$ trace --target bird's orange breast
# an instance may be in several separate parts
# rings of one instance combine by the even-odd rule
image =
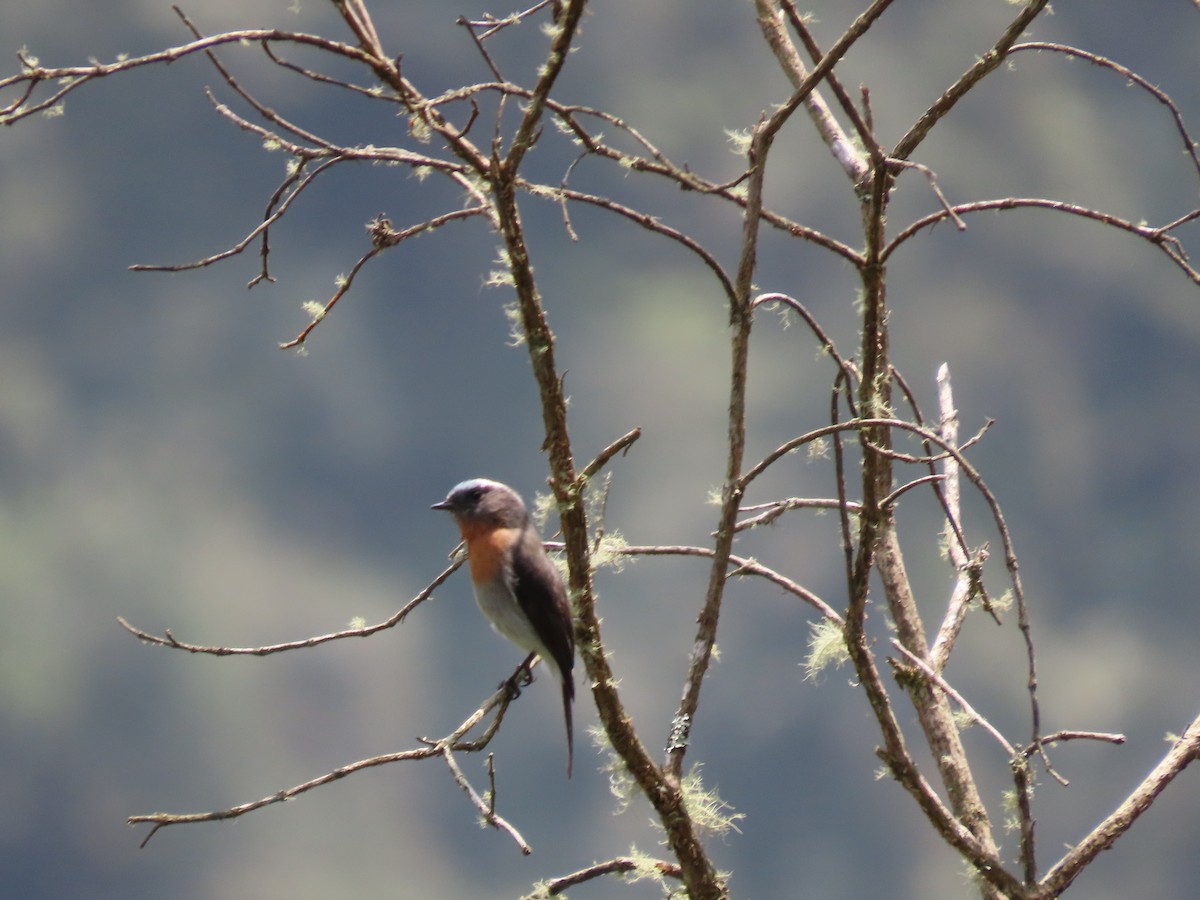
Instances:
[[[466,544],[470,568],[473,582],[488,582],[503,577],[506,555],[510,549],[520,538],[521,530],[516,528],[466,523],[459,526]]]

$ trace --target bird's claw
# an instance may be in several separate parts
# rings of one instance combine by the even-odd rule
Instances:
[[[510,677],[501,683],[498,687],[506,691],[507,697],[510,702],[516,699],[520,696],[522,688],[532,683],[533,679],[533,674],[527,667],[522,666]]]

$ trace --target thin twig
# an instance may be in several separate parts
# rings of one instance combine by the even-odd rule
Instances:
[[[873,132],[873,126],[868,115],[861,115],[832,68],[827,76],[826,80],[845,114],[850,121],[874,164],[881,160],[884,154]],[[806,21],[793,0],[781,0],[781,4],[788,18],[789,22],[800,38],[814,63],[820,62],[824,55]],[[869,106],[864,102],[864,108],[869,114]]]
[[[540,190],[567,200],[589,204],[615,213],[650,231],[657,233],[682,245],[698,257],[709,269],[721,286],[727,298],[733,297],[735,289],[732,280],[715,256],[699,242],[683,231],[664,224],[655,217],[620,203],[608,197],[586,193],[572,189],[529,185],[522,181],[521,186],[536,193]]]
[[[930,187],[944,210],[954,223],[958,231],[962,232],[968,229],[964,220],[956,213],[938,184],[936,174],[927,166],[913,161],[898,159],[892,159],[890,163],[899,168],[910,168],[918,171],[925,175]]]
[[[651,868],[658,875],[680,880],[683,874],[679,865],[662,860],[648,860],[629,857],[618,857],[603,862],[597,863],[564,876],[546,880],[537,893],[527,895],[521,900],[541,900],[546,896],[558,896],[568,889],[607,875],[622,875],[641,872]]]
[[[317,146],[329,146],[328,142],[324,141],[281,116],[273,109],[262,103],[240,84],[222,63],[214,51],[210,49],[204,53],[230,89],[236,93],[264,119],[289,132],[301,140]],[[202,39],[203,35],[190,19],[176,5],[173,9],[196,39]],[[271,53],[269,42],[262,42],[264,51],[269,57]],[[218,105],[211,90],[205,90],[214,105]]]
[[[816,609],[824,618],[840,626],[844,624],[842,616],[816,594],[789,578],[753,559],[730,554],[727,558],[727,565],[733,574],[761,577]],[[614,548],[614,552],[630,556],[690,556],[711,559],[716,555],[712,547],[677,545],[626,545]]]
[[[856,384],[860,374],[855,366],[841,355],[833,341],[809,310],[795,298],[781,292],[769,292],[757,296],[754,301],[754,308],[779,304],[786,306],[801,317],[820,343],[822,351],[830,356],[842,371],[847,384]],[[856,414],[851,392],[851,414]]]
[[[843,505],[842,501],[832,498],[787,498],[766,503],[742,506],[738,512],[743,513],[764,510],[759,515],[740,520],[735,527],[739,532],[758,527],[773,524],[787,511],[801,509],[840,510]],[[846,501],[845,505],[854,513],[861,512],[861,504],[854,501]]]
[[[328,52],[354,62],[371,64],[373,59],[353,46],[316,35],[273,29],[246,29],[226,32],[146,55],[121,59],[113,63],[95,63],[85,66],[49,67],[26,65],[21,73],[0,79],[0,91],[18,85],[25,86],[24,94],[0,110],[0,124],[10,124],[56,106],[69,94],[90,81],[132,71],[138,68],[173,62],[192,55],[230,44],[287,43],[311,47]],[[31,103],[33,90],[41,83],[60,85],[46,99]]]
[[[1060,201],[1043,198],[1004,198],[955,205],[948,210],[944,209],[915,220],[896,234],[883,252],[886,259],[904,243],[921,231],[932,226],[954,214],[959,216],[980,212],[1028,208],[1049,210],[1088,219],[1129,233],[1148,241],[1159,249],[1195,283],[1200,284],[1200,272],[1191,263],[1180,241],[1170,232],[1179,226],[1200,217],[1200,208],[1166,225],[1157,227],[1142,225],[1109,213]]]
[[[986,76],[1001,65],[1016,42],[1032,22],[1048,4],[1048,0],[1029,0],[989,51],[983,54],[918,120],[893,148],[891,156],[897,159],[908,159],[937,123]]]
[[[1200,154],[1196,140],[1192,136],[1177,105],[1167,93],[1134,71],[1104,56],[1067,45],[1051,42],[1023,42],[1012,47],[1009,52],[1015,54],[1024,51],[1047,51],[1081,59],[1099,67],[1109,69],[1148,93],[1167,108],[1171,115],[1182,140],[1185,152],[1191,160],[1195,170],[1200,176]]]
[[[591,479],[618,453],[626,454],[631,447],[641,436],[641,428],[635,428],[610,444],[602,450],[581,470],[580,475],[581,479]]]
[[[523,856],[532,853],[532,848],[524,839],[514,826],[494,811],[494,794],[490,801],[486,801],[478,794],[465,776],[454,757],[450,742],[441,742],[438,748],[456,784],[460,787],[480,813],[485,823],[508,834],[519,847]]]
[[[893,507],[900,496],[917,487],[929,484],[934,484],[943,480],[944,476],[940,474],[930,474],[915,479],[902,485],[883,497],[880,501],[880,506],[885,509]]]
[[[145,642],[193,653],[217,656],[249,655],[254,656],[265,656],[281,652],[311,647],[336,640],[355,637],[365,637],[401,624],[410,612],[430,597],[463,563],[465,557],[457,560],[442,572],[428,585],[391,617],[375,625],[353,628],[294,641],[255,647],[235,647],[202,645],[183,642],[176,639],[170,629],[166,629],[162,636],[151,634],[132,625],[122,617],[118,617],[119,624],[136,637]]]
[[[1104,819],[1093,831],[1071,849],[1050,870],[1038,884],[1037,900],[1050,900],[1061,895],[1084,870],[1096,856],[1108,849],[1145,813],[1168,786],[1192,762],[1200,757],[1200,718],[1193,720],[1159,763],[1109,816]]]
[[[936,672],[943,671],[962,625],[972,593],[972,581],[968,571],[969,559],[961,522],[961,502],[958,461],[948,453],[941,462],[943,476],[942,495],[946,517],[943,536],[948,555],[957,573],[945,616],[930,650],[930,664]],[[957,447],[959,420],[953,397],[948,365],[944,363],[937,370],[937,381],[940,418],[939,423],[940,436],[946,445]]]
[[[803,101],[815,128],[854,185],[863,182],[871,170],[862,152],[850,139],[818,91],[812,90]],[[800,88],[808,74],[808,70],[791,40],[783,23],[783,16],[774,0],[756,0],[757,17],[761,31],[793,88]],[[846,96],[839,83],[834,87],[835,78],[831,66],[824,77],[841,100]],[[789,12],[792,23],[803,28],[802,21],[793,8]]]
[[[1074,730],[1062,730],[1041,737],[1038,743],[1044,745],[1068,742],[1076,740],[1088,740],[1119,745],[1126,743],[1127,739],[1124,734]],[[1021,752],[1024,757],[1028,758],[1038,752],[1038,747],[1032,743],[1023,748]]]
[[[262,236],[264,241],[262,274],[250,282],[250,287],[262,280],[272,280],[267,272],[266,263],[267,256],[266,241],[268,229],[285,215],[293,203],[300,195],[317,177],[345,159],[340,157],[323,160],[314,170],[305,172],[302,165],[287,177],[274,194],[268,207],[274,206],[256,227],[238,242],[225,250],[192,262],[173,264],[136,264],[128,266],[130,271],[147,271],[176,272],[202,268],[230,258],[243,252],[257,237]],[[275,201],[282,196],[282,201],[275,205]]]
[[[522,11],[513,13],[500,18],[491,13],[484,13],[482,18],[478,20],[470,20],[467,24],[473,27],[484,28],[488,29],[480,38],[487,39],[505,28],[519,24],[529,17],[548,6],[555,7],[560,5],[559,0],[539,0],[541,1]],[[556,17],[562,12],[555,12]]]
[[[505,80],[494,60],[484,45],[483,40],[475,30],[479,23],[472,22],[465,16],[459,16],[455,23],[465,28],[475,46],[494,77],[499,82],[504,82]]]
[[[337,87],[362,96],[369,100],[381,101],[391,104],[403,104],[399,97],[380,90],[378,86],[366,87],[313,70],[292,62],[282,56],[268,43],[264,43],[261,48],[270,61],[281,68],[290,71],[316,83]]]
[[[300,795],[366,769],[398,762],[450,755],[451,751],[477,751],[480,747],[479,741],[464,743],[460,739],[494,709],[496,713],[487,731],[487,740],[494,734],[512,698],[511,692],[505,684],[495,692],[448,736],[436,742],[423,741],[429,746],[371,757],[333,770],[318,777],[254,801],[225,809],[201,813],[182,814],[160,813],[130,816],[127,820],[130,825],[146,823],[154,825],[141,844],[143,848],[160,829],[174,825],[231,820],[264,807],[290,800]],[[514,831],[510,831],[524,852],[528,852],[527,848]]]
[[[434,230],[449,222],[486,214],[486,209],[479,207],[472,207],[443,214],[400,231],[394,231],[386,219],[379,217],[368,226],[374,245],[356,262],[347,275],[340,279],[337,289],[310,321],[294,338],[279,345],[281,349],[291,349],[302,345],[313,331],[326,317],[333,308],[350,290],[357,275],[368,262],[381,252],[417,235]]]
[[[932,668],[930,664],[905,647],[900,641],[891,638],[890,643],[921,671],[922,675],[936,685],[938,689],[955,702],[970,719],[988,732],[1005,751],[1009,759],[1015,759],[1019,753],[1012,744],[955,689],[945,680],[943,676]]]

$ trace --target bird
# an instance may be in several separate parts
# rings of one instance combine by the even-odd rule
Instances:
[[[574,633],[570,606],[562,576],[548,556],[520,495],[508,485],[486,478],[473,478],[457,484],[444,499],[430,507],[451,513],[465,543],[476,602],[495,631],[529,654],[521,666],[527,673],[536,655],[542,659],[561,685],[568,751],[567,778],[571,777],[573,758]]]

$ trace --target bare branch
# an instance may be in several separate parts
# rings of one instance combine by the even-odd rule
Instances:
[[[789,578],[755,560],[730,554],[727,558],[727,565],[731,570],[730,574],[751,575],[763,578],[816,609],[824,618],[840,626],[844,624],[842,616],[816,594]],[[625,545],[614,549],[619,554],[633,556],[692,556],[713,559],[716,551],[708,547],[679,545],[647,545],[643,546]]]
[[[1034,896],[1040,900],[1049,900],[1060,895],[1077,878],[1092,859],[1112,846],[1151,806],[1173,780],[1192,762],[1200,756],[1200,717],[1191,722],[1182,735],[1174,740],[1170,749],[1160,762],[1120,805],[1078,844],[1069,850],[1038,884],[1039,892]]]
[[[468,20],[464,23],[472,28],[487,28],[485,32],[479,36],[479,40],[486,40],[507,27],[520,24],[528,18],[548,6],[552,8],[555,21],[560,17],[562,13],[560,0],[541,0],[531,7],[519,12],[512,13],[502,18],[497,17],[491,13],[484,13],[480,20]]]
[[[932,129],[976,84],[1002,64],[1016,42],[1032,22],[1047,6],[1048,0],[1029,0],[995,44],[934,103],[896,144],[890,155],[901,160],[908,159]]]
[[[891,4],[892,0],[873,0],[866,10],[857,17],[800,83],[789,100],[774,112],[772,119],[776,123],[775,128],[781,127],[799,105],[806,101],[810,92],[814,90],[857,41],[868,31]]]
[[[350,271],[340,282],[334,293],[296,337],[279,345],[281,349],[291,349],[302,345],[313,331],[325,318],[336,304],[349,292],[358,273],[372,259],[381,252],[419,234],[436,229],[449,222],[486,214],[486,210],[476,207],[446,213],[398,232],[393,230],[389,221],[380,215],[367,226],[374,246],[357,261]]]
[[[373,60],[355,47],[315,35],[272,29],[248,29],[227,32],[142,56],[126,58],[107,64],[97,62],[88,66],[54,67],[26,65],[21,73],[0,79],[0,91],[17,85],[24,88],[22,95],[0,110],[0,125],[10,125],[22,119],[55,106],[74,90],[91,81],[149,66],[172,62],[228,44],[267,42],[304,45],[326,51],[354,62],[372,64]],[[41,83],[60,83],[59,87],[43,100],[31,102],[33,93]]]
[[[929,663],[936,672],[943,671],[963,622],[972,593],[973,582],[968,569],[970,562],[961,523],[959,468],[957,460],[948,453],[941,462],[944,479],[941,495],[946,513],[946,520],[943,536],[948,555],[958,574],[942,624],[930,650]],[[937,379],[940,420],[940,436],[947,446],[957,447],[959,421],[954,402],[948,366],[944,362],[937,370]]]
[[[917,478],[900,486],[881,499],[880,503],[881,507],[886,508],[894,506],[899,497],[911,490],[917,487],[942,481],[945,476],[938,474],[932,474]]]
[[[1025,42],[1012,47],[1009,53],[1013,54],[1025,51],[1048,51],[1085,60],[1094,65],[1114,71],[1125,79],[1148,93],[1169,110],[1183,143],[1185,152],[1189,157],[1198,176],[1200,176],[1200,154],[1196,140],[1192,136],[1177,105],[1167,93],[1134,71],[1107,57],[1063,44],[1048,42]]]
[[[271,44],[263,44],[261,48],[270,61],[281,68],[288,70],[316,83],[337,87],[360,95],[367,99],[386,102],[395,105],[403,105],[399,98],[382,90],[379,86],[366,87],[313,70],[292,62],[280,55]]]
[[[238,242],[225,250],[192,262],[173,264],[136,264],[129,266],[129,271],[147,271],[176,272],[206,267],[242,253],[250,243],[260,236],[264,238],[263,263],[263,273],[250,283],[251,287],[259,281],[269,278],[266,262],[267,254],[266,236],[270,227],[284,216],[297,198],[317,177],[345,159],[337,157],[325,160],[313,170],[305,172],[302,164],[285,179],[272,197],[268,207],[270,211],[257,226]],[[275,205],[281,196],[283,201]]]
[[[363,50],[375,59],[380,59],[386,56],[372,20],[363,0],[332,0],[341,13],[343,18],[356,36]]]
[[[884,253],[885,259],[917,233],[955,214],[960,216],[978,212],[1028,208],[1044,209],[1064,213],[1099,222],[1145,239],[1163,251],[1193,282],[1200,284],[1200,272],[1190,264],[1187,254],[1179,240],[1170,233],[1181,225],[1200,217],[1200,208],[1172,222],[1157,228],[1138,224],[1109,213],[1060,201],[1043,198],[1005,198],[956,205],[947,210],[932,213],[913,222],[898,233],[889,243]]]
[[[613,859],[598,863],[564,876],[547,880],[536,893],[527,895],[521,900],[542,900],[547,896],[558,896],[568,889],[604,876],[636,874],[652,868],[654,875],[681,879],[682,871],[678,865],[662,860],[648,860],[629,857],[618,857]]]
[[[563,105],[547,99],[547,108],[556,114],[580,141],[589,153],[617,162],[623,169],[659,175],[677,183],[681,189],[717,196],[744,209],[747,201],[746,196],[733,190],[748,179],[749,170],[728,183],[717,183],[703,178],[686,167],[672,162],[639,132],[613,115],[585,107]],[[853,264],[858,265],[862,263],[862,255],[846,244],[808,226],[802,225],[768,209],[761,209],[759,213],[764,221],[773,227],[827,249]],[[623,153],[590,134],[579,121],[579,115],[595,116],[621,130],[646,149],[649,156],[644,157]],[[504,85],[479,85],[485,89],[505,89],[516,95],[527,93]],[[554,188],[542,187],[533,189],[551,193]],[[587,195],[570,198],[592,202]],[[614,203],[614,210],[621,205]]]
[[[641,428],[634,428],[599,452],[591,462],[580,471],[580,479],[589,480],[599,473],[610,460],[618,453],[626,454],[633,444],[641,435]]]
[[[290,133],[302,141],[333,151],[333,145],[279,115],[276,111],[259,101],[237,81],[212,50],[206,50],[205,54],[230,89],[237,94],[265,120]],[[178,7],[174,7],[175,11],[197,39],[202,39],[203,35],[194,24]],[[245,121],[232,116],[226,108],[219,104],[210,89],[205,89],[211,103],[241,126]],[[265,53],[269,58],[275,58],[269,43],[263,42],[262,46]],[[259,132],[266,136],[267,132]]]
[[[859,376],[858,370],[840,354],[832,340],[805,306],[795,299],[783,293],[773,292],[760,295],[754,301],[755,308],[766,305],[781,304],[786,306],[801,317],[820,343],[822,351],[829,354],[842,372],[846,383],[852,385],[858,382]]]
[[[466,29],[478,51],[491,72],[498,82],[504,82],[505,80],[495,62],[487,50],[480,35],[475,30],[479,23],[472,22],[464,16],[460,16],[455,22]],[[496,32],[492,30],[489,34]]]
[[[804,104],[818,132],[853,183],[857,184],[866,179],[870,169],[862,153],[849,138],[818,91],[812,90],[804,100]],[[764,36],[794,89],[798,89],[807,76],[808,71],[783,24],[784,15],[775,0],[756,0],[757,19]],[[803,23],[792,4],[788,3],[790,17],[794,25]],[[846,96],[838,86],[839,97]],[[832,79],[832,68],[825,79]]]
[[[1124,734],[1071,730],[1063,730],[1042,737],[1039,742],[1042,745],[1080,740],[1091,740],[1118,745],[1124,744],[1127,740]],[[1031,743],[1022,750],[1022,755],[1028,758],[1038,752],[1038,748]]]
[[[566,62],[586,4],[586,0],[565,0],[561,7],[561,14],[557,17],[556,26],[552,33],[551,46],[545,62],[539,69],[540,75],[527,103],[523,117],[512,138],[503,166],[511,173],[518,169],[525,154],[532,146],[535,141],[548,96]]]
[[[973,706],[936,671],[924,660],[895,639],[891,639],[890,644],[901,653],[915,666],[920,670],[921,674],[958,705],[973,723],[977,724],[991,735],[1011,759],[1017,758],[1018,752],[999,730],[975,710]]]
[[[955,211],[938,185],[935,173],[928,167],[922,164],[906,160],[896,159],[889,161],[897,168],[901,169],[908,168],[914,169],[925,175],[933,192],[949,218],[954,222],[955,226],[960,232],[966,230],[966,224]]]
[[[573,189],[526,186],[534,192],[545,191],[549,193],[558,192],[561,197],[570,200],[589,204],[615,213],[635,223],[648,230],[664,236],[682,245],[702,260],[719,282],[727,297],[734,296],[734,285],[728,274],[715,257],[704,246],[684,232],[659,222],[655,217],[638,211],[606,197],[580,192]]]
[[[856,134],[868,150],[868,154],[873,165],[877,165],[882,160],[884,153],[874,134],[866,92],[866,87],[861,88],[864,92],[863,99],[864,115],[860,114],[832,68],[826,79],[844,113],[854,126]],[[818,63],[824,56],[805,18],[800,12],[793,0],[780,0],[783,9],[792,27],[800,38],[814,63]],[[862,181],[862,177],[854,179],[856,184]],[[864,171],[860,174],[864,177],[868,172]]]
[[[490,800],[486,801],[475,791],[465,776],[454,757],[452,750],[453,742],[444,739],[436,746],[450,771],[455,782],[479,811],[485,823],[508,834],[519,847],[523,855],[532,854],[532,848],[510,822],[495,813],[494,804],[495,799],[494,792]]]
[[[300,640],[256,647],[245,647],[209,646],[182,642],[176,639],[169,628],[162,636],[154,635],[132,625],[122,617],[118,617],[119,624],[136,637],[145,642],[197,654],[220,656],[244,655],[263,656],[286,651],[311,647],[339,639],[355,637],[366,637],[401,624],[410,612],[426,600],[463,564],[464,557],[454,562],[397,612],[386,620],[374,625],[353,628]]]
[[[757,527],[773,524],[785,512],[796,509],[842,509],[843,503],[836,499],[788,498],[761,504],[744,506],[738,511],[743,513],[760,510],[765,510],[757,516],[739,521],[735,529],[740,532]],[[844,505],[853,512],[861,512],[861,503],[847,501]]]
[[[160,813],[130,816],[127,821],[131,825],[146,823],[154,826],[140,845],[143,849],[161,828],[174,825],[231,820],[264,807],[291,800],[300,795],[369,768],[399,762],[444,756],[454,772],[458,766],[449,758],[452,751],[478,752],[496,731],[513,696],[507,685],[503,685],[448,736],[436,742],[424,741],[429,746],[371,757],[333,770],[318,777],[254,801],[211,812],[184,814]],[[464,743],[460,739],[495,709],[495,715],[482,740]],[[525,854],[530,850],[516,830],[494,815],[489,823],[510,833]],[[474,794],[472,803],[479,798]]]

